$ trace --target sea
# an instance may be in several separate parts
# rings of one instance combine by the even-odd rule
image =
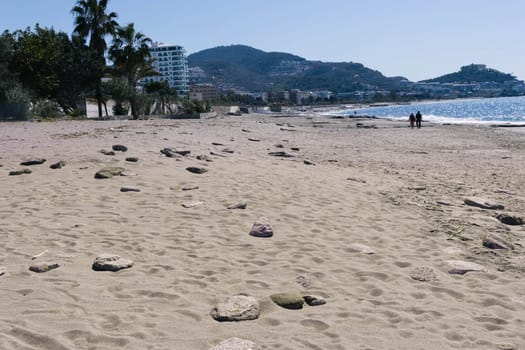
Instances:
[[[419,102],[407,104],[397,104],[389,105],[353,107],[345,110],[333,113],[333,115],[345,116],[364,115],[380,118],[408,120],[408,116],[412,113],[421,112],[424,121],[447,124],[464,124],[468,123],[481,124],[525,124],[525,96],[517,97],[483,98],[425,102]]]

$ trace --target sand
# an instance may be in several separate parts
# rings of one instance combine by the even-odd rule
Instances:
[[[6,272],[0,276],[0,349],[156,349],[208,349],[233,336],[269,349],[525,349],[525,228],[499,223],[497,213],[525,216],[525,134],[508,128],[424,124],[421,130],[410,130],[405,122],[308,117],[278,117],[254,114],[203,120],[86,121],[0,124],[0,269]],[[251,295],[261,303],[259,319],[236,322],[216,322],[209,314],[214,306],[239,292]],[[289,311],[271,302],[270,294],[291,293],[324,297],[326,304]],[[98,254],[114,254],[133,261],[133,266],[116,272],[91,270],[93,261]],[[254,222],[265,216],[273,229],[273,237],[261,238],[248,235]],[[505,206],[505,210],[489,210],[464,205],[466,197],[482,197]],[[496,250],[483,247],[482,240],[492,234],[512,245],[513,250]],[[125,176],[95,180],[94,173],[106,166],[124,167]],[[483,269],[462,274],[450,274],[452,261],[476,263]],[[59,267],[43,273],[30,272],[29,267],[37,262],[57,263]],[[192,152],[179,158],[168,158],[159,151],[165,147]],[[33,157],[46,158],[46,164],[25,167],[18,164]],[[100,153],[118,143],[129,149],[111,156]],[[9,171],[30,168],[32,173],[9,177]],[[62,160],[67,164],[62,169],[49,169],[50,164]],[[189,172],[187,166],[207,169],[202,175]],[[294,157],[274,157],[268,152],[284,151]],[[226,209],[244,201],[246,209]],[[197,155],[207,155],[212,162],[197,160]],[[121,193],[122,186],[140,190]],[[126,162],[125,157],[138,157],[138,162]]]

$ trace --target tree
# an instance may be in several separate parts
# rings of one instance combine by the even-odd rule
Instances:
[[[134,93],[132,94],[130,102],[131,106],[131,111],[134,118],[138,118],[138,114],[136,100],[137,95],[136,88],[140,79],[148,76],[159,75],[154,69],[149,49],[152,40],[141,33],[136,31],[133,22],[125,26],[117,28],[112,45],[109,50],[109,56],[113,63],[112,74],[118,77],[122,77],[127,80],[129,86],[133,88]]]
[[[158,113],[163,114],[167,108],[168,114],[173,114],[174,110],[172,109],[172,105],[176,103],[177,99],[177,90],[174,88],[170,88],[170,87],[167,81],[154,81],[148,83],[144,85],[144,91],[155,98],[155,105],[156,107],[153,113]]]
[[[97,100],[99,117],[102,118],[102,84],[101,79],[104,75],[106,65],[105,58],[105,54],[107,47],[106,40],[106,36],[115,34],[115,29],[119,26],[116,21],[117,15],[115,12],[107,13],[107,5],[109,0],[77,0],[76,4],[71,11],[75,17],[74,24],[74,33],[78,35],[85,40],[89,39],[89,49],[93,52],[95,60],[93,79],[95,80],[95,96]]]

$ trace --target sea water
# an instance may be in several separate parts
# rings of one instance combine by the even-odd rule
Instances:
[[[518,97],[487,98],[483,99],[469,99],[413,103],[409,104],[354,108],[338,112],[335,114],[348,116],[361,115],[374,116],[378,118],[400,119],[407,120],[410,113],[415,113],[419,110],[423,116],[423,120],[438,123],[485,123],[494,124],[501,123],[520,124],[525,123],[525,96]]]

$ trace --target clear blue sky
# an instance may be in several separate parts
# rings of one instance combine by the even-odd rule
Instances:
[[[135,22],[135,28],[156,41],[184,46],[189,54],[219,45],[244,44],[266,51],[276,51],[292,53],[311,60],[359,62],[388,76],[403,76],[413,81],[431,78],[458,70],[460,66],[472,63],[483,63],[493,68],[516,75],[520,79],[525,80],[525,0],[287,0],[149,0],[110,0],[109,9],[118,13],[120,24]],[[70,12],[75,0],[0,0],[0,29],[13,31],[38,24],[71,33],[73,18]]]

